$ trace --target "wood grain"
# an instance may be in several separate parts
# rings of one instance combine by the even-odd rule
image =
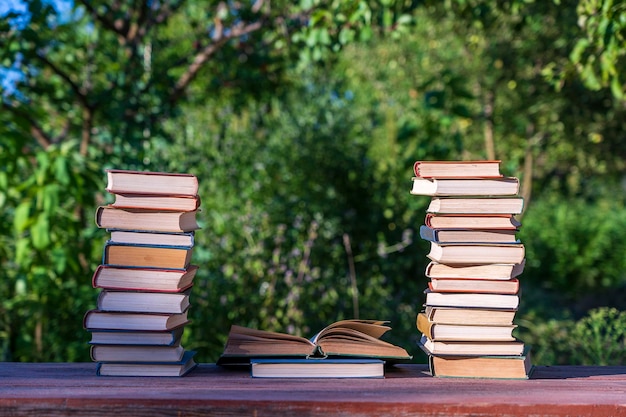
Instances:
[[[0,363],[0,415],[17,416],[43,415],[48,416],[110,416],[116,414],[127,416],[329,416],[597,416],[626,417],[626,367],[567,366],[537,367],[530,380],[478,380],[429,377],[425,365],[400,365],[388,372],[385,379],[349,379],[301,380],[251,379],[247,370],[226,370],[211,364],[203,364],[184,378],[96,377],[94,363],[6,363]]]

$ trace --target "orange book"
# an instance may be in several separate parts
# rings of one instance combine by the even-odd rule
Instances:
[[[422,312],[417,315],[416,324],[419,331],[430,340],[435,341],[452,341],[463,342],[461,341],[476,342],[480,341],[489,342],[496,342],[515,341],[512,331],[518,326],[514,325],[466,325],[439,323],[429,320],[427,315]]]
[[[505,379],[528,379],[532,373],[533,367],[531,359],[530,350],[527,349],[519,355],[467,356],[437,356],[433,355],[429,356],[429,365],[432,376],[437,377],[474,378]]]
[[[472,293],[485,293],[508,294],[517,294],[519,290],[519,279],[501,280],[477,279],[468,279],[460,278],[456,279],[442,278],[433,278],[429,283],[429,288],[433,291],[437,292]]]
[[[447,307],[425,306],[424,313],[427,317],[429,321],[437,323],[464,325],[512,325],[516,313],[516,309],[499,309],[477,308]]]
[[[435,262],[431,262],[426,266],[425,275],[430,278],[451,278],[474,279],[508,280],[517,277],[523,272],[525,265],[525,259],[516,264],[465,264],[451,265]]]
[[[521,222],[516,219],[513,215],[509,214],[445,214],[427,213],[425,219],[425,225],[434,229],[463,229],[516,230],[521,227]]]
[[[161,268],[166,269],[186,269],[190,264],[193,248],[185,247],[134,246],[128,245],[117,245],[107,244],[104,251],[103,264],[108,265],[134,267]]]

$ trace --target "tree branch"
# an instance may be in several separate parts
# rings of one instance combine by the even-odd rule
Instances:
[[[125,31],[118,22],[107,18],[107,16],[99,14],[92,4],[91,0],[76,0],[86,8],[96,21],[100,22],[104,27],[108,29],[117,34],[119,39],[124,41],[126,40]],[[114,7],[119,10],[119,4],[115,3]]]
[[[29,123],[29,132],[35,139],[43,149],[47,149],[53,142],[52,140],[29,114],[29,113],[21,111],[15,107],[11,106],[6,102],[2,100],[2,107],[8,111],[25,120]]]
[[[169,100],[171,103],[175,103],[181,98],[189,84],[193,81],[203,66],[217,50],[230,40],[240,37],[258,30],[262,27],[262,20],[242,25],[238,25],[232,28],[230,32],[226,35],[216,39],[210,44],[201,49],[195,57],[185,72],[181,76],[176,83],[170,95]]]
[[[84,107],[89,108],[89,104],[87,100],[87,92],[85,91],[70,78],[68,74],[61,70],[58,66],[48,59],[41,53],[37,52],[36,57],[40,60],[46,65],[51,68],[54,73],[60,77],[69,85],[72,90],[76,95],[79,101]]]
[[[163,22],[171,15],[183,5],[184,1],[180,1],[173,4],[167,4],[163,6],[159,9],[159,13],[152,19],[152,23],[159,24]]]

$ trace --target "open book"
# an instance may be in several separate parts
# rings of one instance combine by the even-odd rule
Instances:
[[[322,330],[310,339],[293,335],[254,329],[233,325],[231,329],[222,355],[217,364],[247,363],[250,358],[275,357],[349,357],[376,358],[391,362],[408,360],[412,358],[405,349],[387,342],[380,339],[390,328],[385,321],[369,320],[342,320],[328,326]]]

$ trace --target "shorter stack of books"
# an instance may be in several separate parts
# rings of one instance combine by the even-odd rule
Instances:
[[[420,346],[428,355],[432,376],[488,378],[527,378],[531,369],[530,355],[523,342],[514,337],[514,318],[520,302],[520,287],[518,276],[523,272],[525,261],[525,247],[515,236],[521,225],[515,217],[523,209],[523,199],[518,195],[519,183],[518,178],[502,176],[498,161],[417,161],[415,165],[411,194],[431,196],[424,224],[420,229],[420,237],[431,244],[426,275],[429,279],[424,310],[417,315],[417,327],[421,334]]]
[[[198,267],[191,263],[195,233],[199,228],[196,218],[200,203],[197,177],[187,174],[114,170],[107,170],[107,191],[115,197],[114,203],[97,208],[95,221],[98,227],[107,229],[111,237],[105,244],[102,262],[93,274],[92,285],[100,290],[97,300],[97,307],[84,315],[84,326],[91,334],[91,357],[97,364],[97,375],[140,376],[183,376],[195,367],[194,352],[185,350],[181,343],[190,303],[190,294]]]
[[[224,351],[216,364],[224,366],[250,366],[251,377],[268,378],[382,378],[385,374],[385,366],[398,362],[410,361],[411,357],[405,349],[382,340],[381,337],[390,329],[386,321],[374,320],[354,320],[340,320],[326,327],[309,339],[294,335],[255,329],[235,325],[231,327]]]

